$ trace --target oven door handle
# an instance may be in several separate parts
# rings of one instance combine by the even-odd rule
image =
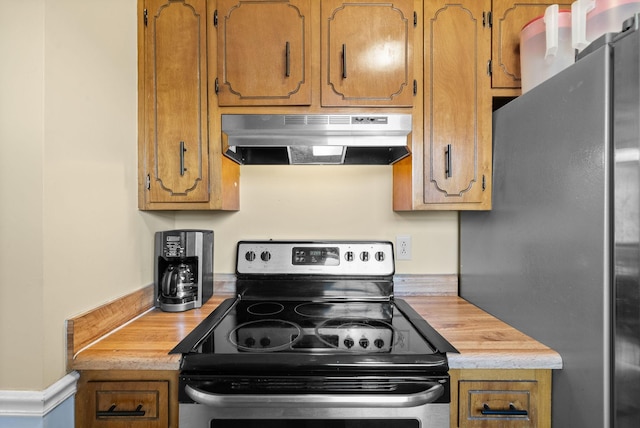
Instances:
[[[244,406],[265,407],[297,407],[302,406],[318,408],[335,407],[415,407],[434,402],[443,395],[445,387],[441,384],[436,382],[428,382],[428,388],[419,392],[410,394],[302,394],[298,395],[290,394],[220,394],[208,392],[189,385],[184,386],[186,394],[197,403],[214,407],[240,407]]]

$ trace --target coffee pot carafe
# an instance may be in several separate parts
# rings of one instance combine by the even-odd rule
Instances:
[[[162,297],[169,298],[177,298],[182,299],[192,297],[196,295],[198,289],[194,274],[189,264],[184,263],[180,263],[177,265],[170,265],[166,268],[162,278]]]
[[[154,276],[155,296],[155,306],[165,311],[176,312],[200,307],[213,295],[213,231],[201,230],[171,230],[156,233],[155,238]]]

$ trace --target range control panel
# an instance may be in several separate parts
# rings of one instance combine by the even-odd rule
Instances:
[[[374,276],[390,276],[395,273],[393,244],[388,241],[314,241],[304,242],[282,241],[242,241],[238,243],[236,270],[238,274],[300,274]]]
[[[337,349],[356,351],[381,352],[390,352],[393,338],[393,330],[390,328],[371,328],[359,326],[355,323],[351,326],[322,327],[318,329],[318,332],[324,340],[328,342]]]

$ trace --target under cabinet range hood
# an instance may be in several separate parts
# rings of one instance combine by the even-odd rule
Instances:
[[[328,115],[322,114],[300,115],[244,115],[222,114],[223,154],[241,164],[277,165],[282,164],[346,164],[379,165],[392,164],[409,155],[408,140],[412,125],[411,114],[373,114],[356,115],[344,114]]]

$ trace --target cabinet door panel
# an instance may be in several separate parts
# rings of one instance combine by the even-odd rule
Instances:
[[[324,0],[322,6],[322,106],[360,105],[371,106],[383,105],[411,107],[413,102],[412,42],[414,29],[413,0],[403,0],[391,3],[363,2],[357,1],[346,3],[340,0]]]
[[[81,411],[81,419],[86,417],[92,427],[116,428],[121,427],[150,428],[167,427],[169,422],[168,405],[168,381],[123,381],[117,382],[105,381],[87,382],[86,396],[88,400],[88,409]]]
[[[449,373],[451,378],[451,428],[551,428],[552,381],[550,369],[497,369],[451,369]]]
[[[490,203],[490,194],[486,190],[491,158],[490,140],[491,98],[488,78],[482,67],[489,55],[488,44],[484,40],[489,34],[482,24],[483,5],[481,1],[469,0],[455,3],[441,2],[425,2],[425,53],[425,137],[424,160],[424,202],[449,204],[456,203]]]
[[[493,0],[493,22],[492,43],[493,47],[492,70],[492,88],[519,88],[521,84],[520,57],[520,33],[524,25],[536,17],[544,15],[545,9],[551,4],[559,4],[560,8],[570,10],[571,2],[559,3],[548,0],[530,0],[526,1],[502,0]]]
[[[309,0],[285,1],[254,1],[225,0],[218,3],[218,54],[219,102],[220,106],[235,105],[309,105],[311,101],[310,69]]]
[[[536,403],[538,399],[537,382],[533,381],[461,381],[459,385],[460,401],[459,405],[460,415],[460,427],[470,428],[499,427],[504,426],[524,428],[533,428],[537,426],[537,412]]]
[[[147,130],[146,140],[147,158],[147,172],[149,176],[149,202],[206,202],[209,198],[208,167],[206,74],[206,0],[190,0],[183,2],[169,2],[165,0],[151,0],[147,2],[148,22],[145,34],[146,56],[146,85],[149,90],[146,100]]]

